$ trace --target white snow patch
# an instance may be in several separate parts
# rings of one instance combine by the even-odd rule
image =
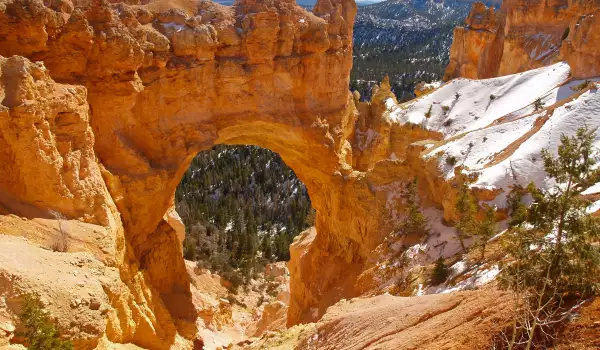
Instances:
[[[570,68],[567,63],[562,62],[550,66],[512,75],[492,79],[474,80],[460,78],[449,82],[430,94],[421,97],[410,104],[406,110],[398,111],[392,119],[405,123],[421,124],[425,119],[427,128],[441,132],[448,137],[487,126],[499,118],[529,105],[537,98],[542,96],[551,90],[563,84],[569,77]],[[425,115],[431,106],[431,117],[427,119]],[[461,96],[456,98],[457,93]]]
[[[593,194],[600,193],[600,182],[599,182],[590,187],[581,193],[583,195],[588,195]]]
[[[586,210],[587,213],[594,213],[600,210],[600,200],[598,200],[590,205]]]

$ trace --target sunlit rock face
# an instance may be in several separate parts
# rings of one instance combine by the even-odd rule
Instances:
[[[597,15],[600,11],[600,1],[572,1],[566,0],[540,1],[505,0],[499,12],[480,3],[473,4],[472,10],[463,27],[456,28],[451,52],[450,63],[446,70],[445,79],[460,77],[479,79],[507,75],[545,66],[554,62],[564,60],[569,63],[576,78],[594,77],[600,74],[600,53],[598,47],[598,28],[600,21]]]
[[[505,17],[503,13],[495,11],[493,7],[488,8],[482,3],[475,3],[469,15],[465,21],[465,26],[455,28],[453,42],[450,51],[450,61],[446,71],[444,79],[447,80],[457,77],[474,78],[488,78],[497,75],[502,55],[504,36]]]
[[[305,184],[317,213],[316,228],[305,232],[291,248],[288,325],[318,320],[337,300],[367,293],[375,285],[366,271],[373,268],[382,238],[393,230],[400,206],[389,195],[400,191],[403,181],[417,177],[424,206],[442,209],[447,222],[453,218],[455,186],[440,178],[437,164],[420,157],[428,144],[422,140],[440,140],[444,135],[421,125],[399,123],[397,102],[386,79],[377,87],[370,102],[362,102],[348,91],[352,54],[352,28],[357,6],[352,0],[321,0],[311,13],[295,5],[294,1],[240,1],[230,8],[207,1],[158,1],[130,5],[99,0],[79,1],[0,0],[0,56],[0,100],[1,162],[12,165],[1,170],[0,188],[11,200],[2,203],[1,211],[29,217],[49,215],[49,209],[67,218],[110,228],[115,245],[113,260],[123,284],[106,291],[110,306],[104,335],[112,342],[133,343],[151,349],[165,349],[176,343],[196,338],[198,317],[181,251],[181,225],[169,211],[175,189],[196,153],[217,144],[253,144],[276,151]],[[499,26],[503,19],[494,14],[469,20],[473,27]]]
[[[352,59],[351,40],[356,6],[352,0],[319,1],[311,13],[295,5],[294,1],[241,1],[231,8],[209,2],[151,2],[143,6],[97,0],[87,1],[51,1],[4,0],[0,2],[0,56],[19,55],[27,58],[2,58],[3,100],[3,143],[9,146],[1,157],[14,166],[11,172],[31,173],[35,167],[45,167],[33,187],[24,176],[2,181],[2,189],[25,205],[44,211],[50,208],[69,218],[110,226],[121,234],[116,255],[122,277],[136,300],[114,298],[121,322],[111,322],[107,333],[111,340],[160,347],[160,339],[174,339],[176,333],[192,338],[194,315],[185,300],[190,300],[189,281],[181,254],[180,238],[165,216],[179,180],[196,153],[217,143],[259,145],[279,153],[307,187],[318,214],[311,268],[320,271],[330,270],[332,278],[316,278],[301,283],[293,279],[291,289],[297,295],[312,294],[315,298],[291,298],[291,324],[320,316],[299,317],[320,302],[322,309],[352,292],[354,275],[344,273],[344,266],[362,264],[377,238],[378,210],[365,176],[366,166],[354,167],[353,145],[357,112],[347,86]],[[32,109],[27,119],[18,119],[40,142],[11,137],[7,130],[24,108]],[[29,164],[12,160],[44,152],[42,157]],[[325,302],[314,300],[323,290],[330,295]],[[15,200],[8,204],[7,212],[17,212]],[[33,113],[47,108],[47,113]],[[340,263],[331,265],[331,258]]]

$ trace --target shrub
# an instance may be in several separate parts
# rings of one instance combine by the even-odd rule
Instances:
[[[544,108],[544,105],[541,99],[542,98],[537,98],[534,102],[534,110],[537,111],[538,111]]]
[[[497,97],[493,94],[490,95],[490,100],[495,100],[496,98]]]
[[[452,119],[447,119],[449,120],[446,120],[443,124],[444,127],[448,127],[452,125],[453,121]]]
[[[487,136],[484,136],[484,137],[482,141],[484,143],[488,140]]]
[[[443,105],[442,108],[443,112],[446,113],[450,110],[450,107],[445,105]]]
[[[59,230],[58,235],[54,236],[51,243],[50,247],[53,251],[58,252],[68,252],[69,246],[68,235],[64,226],[64,216],[61,214],[56,212],[52,212],[58,222]]]
[[[578,85],[573,88],[573,90],[578,91],[582,91],[588,87],[591,84],[591,80],[585,80],[585,81]]]
[[[431,117],[432,113],[432,106],[431,104],[428,110],[425,114],[425,116],[428,120]]]
[[[451,166],[455,166],[457,163],[457,158],[454,156],[449,156],[447,157],[446,158],[446,164],[450,165]]]
[[[458,100],[461,96],[461,94],[457,92],[455,95],[455,100]]]
[[[233,294],[237,294],[237,291],[238,287],[242,285],[244,281],[243,277],[240,272],[236,271],[229,271],[224,273],[223,272],[223,277],[232,284],[231,285],[229,289],[229,291]]]
[[[562,135],[557,154],[547,149],[542,150],[544,168],[549,178],[554,180],[555,185],[548,189],[539,189],[531,182],[526,191],[532,198],[532,205],[527,209],[521,201],[524,193],[523,188],[515,188],[509,199],[512,215],[517,217],[510,221],[513,226],[503,235],[502,246],[510,262],[502,267],[498,282],[501,289],[509,290],[514,293],[515,310],[521,310],[512,321],[512,336],[504,338],[509,348],[516,348],[517,343],[527,344],[526,349],[547,348],[544,343],[555,339],[556,327],[568,319],[573,306],[591,296],[597,295],[600,290],[600,250],[596,245],[600,237],[600,219],[587,212],[590,200],[582,198],[581,193],[592,185],[600,181],[600,171],[594,167],[600,160],[600,152],[593,146],[597,129],[579,128],[575,136]],[[550,233],[553,239],[548,239]]]
[[[27,340],[29,349],[34,350],[73,350],[74,346],[70,340],[62,340],[57,329],[54,324],[50,319],[46,311],[44,311],[42,303],[37,295],[27,294],[26,293],[22,307],[22,311],[19,318],[25,329],[24,335]]]
[[[431,275],[431,280],[430,280],[432,285],[438,285],[445,282],[449,275],[449,272],[447,267],[446,266],[442,257],[439,257],[436,261],[434,268]]]

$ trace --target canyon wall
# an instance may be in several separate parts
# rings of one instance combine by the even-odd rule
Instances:
[[[448,181],[441,177],[437,158],[423,159],[424,150],[444,138],[444,130],[404,121],[387,79],[375,88],[369,103],[348,92],[352,55],[352,28],[357,5],[351,0],[319,0],[311,13],[297,6],[293,0],[239,1],[231,8],[206,1],[181,0],[120,3],[103,0],[79,1],[0,0],[0,161],[9,165],[0,170],[1,212],[29,218],[64,218],[106,228],[115,248],[105,260],[118,271],[120,280],[103,285],[109,304],[106,329],[96,333],[118,343],[133,343],[146,348],[165,349],[180,341],[192,341],[199,335],[196,322],[199,316],[192,299],[189,277],[182,257],[180,225],[171,210],[173,192],[196,153],[218,144],[254,144],[276,151],[305,184],[317,213],[316,228],[304,232],[291,246],[289,325],[318,320],[336,301],[366,293],[375,286],[376,250],[387,234],[393,233],[402,205],[397,197],[407,179],[418,178],[422,206],[442,211],[444,222],[453,221],[455,196],[461,174]],[[517,10],[490,11],[476,4],[465,29],[457,29],[448,76],[488,77],[541,64],[548,58],[527,60],[521,56],[520,36],[513,36],[519,23],[535,21],[519,17]],[[590,15],[573,22],[558,54],[577,64],[595,64],[595,48],[588,44],[597,34],[595,17]],[[565,8],[558,6],[553,16],[593,11],[593,5],[568,4]],[[590,74],[595,70],[573,67],[574,74]],[[506,8],[522,8],[508,2]]]
[[[573,0],[536,1],[505,0],[500,10],[489,9],[481,3],[474,4],[464,26],[455,28],[453,42],[450,53],[450,61],[443,79],[447,80],[457,77],[480,79],[512,74],[544,66],[559,61],[567,61],[572,69],[572,73],[575,78],[586,78],[600,75],[600,40],[598,32],[600,25],[600,1],[594,0],[587,1]]]
[[[373,187],[399,178],[370,176],[378,160],[387,159],[393,149],[389,136],[396,131],[386,117],[385,100],[393,95],[386,81],[374,102],[355,105],[355,98],[347,91],[352,60],[352,28],[357,5],[351,0],[320,0],[310,13],[289,0],[239,1],[231,8],[206,1],[154,1],[144,5],[101,0],[83,1],[0,0],[1,134],[1,162],[11,165],[1,170],[2,211],[30,218],[58,217],[109,227],[117,248],[112,259],[124,285],[110,295],[112,307],[105,335],[113,342],[131,342],[147,348],[168,348],[179,336],[192,340],[196,336],[195,313],[190,294],[190,283],[182,256],[180,239],[167,214],[176,187],[195,154],[216,144],[254,144],[277,151],[305,184],[317,213],[316,230],[292,269],[289,325],[318,319],[328,307],[343,297],[357,295],[357,279],[372,250],[380,242],[386,199]],[[412,140],[430,137],[428,132],[417,132],[413,137],[400,137],[399,155]]]

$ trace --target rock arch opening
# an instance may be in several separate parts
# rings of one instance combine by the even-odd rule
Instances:
[[[267,263],[290,260],[289,246],[295,236],[308,227],[314,225],[314,215],[306,187],[276,153],[256,146],[230,146],[218,145],[209,150],[201,152],[195,157],[177,188],[175,196],[175,208],[186,228],[183,250],[184,259],[196,262],[198,267],[208,269],[225,277],[235,289],[242,284],[246,285],[261,272]]]

